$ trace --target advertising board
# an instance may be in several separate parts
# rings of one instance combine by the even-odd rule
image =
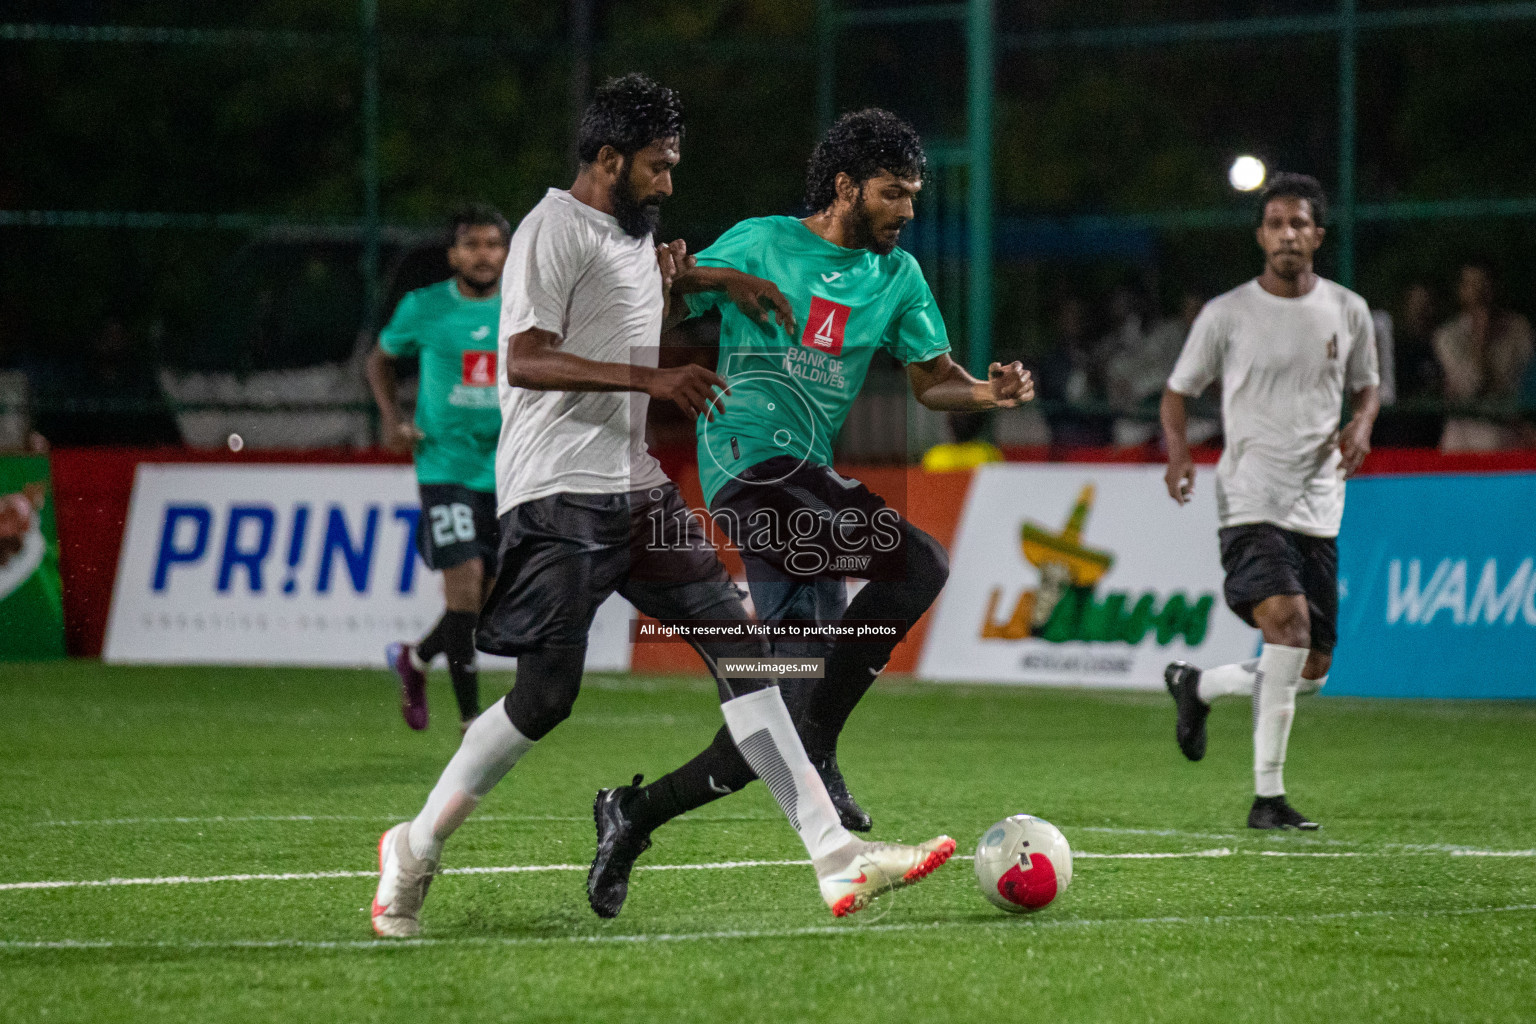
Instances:
[[[973,480],[951,556],[951,574],[930,627],[917,674],[931,680],[1054,684],[1161,689],[1165,664],[1180,659],[1206,666],[1254,657],[1259,635],[1230,612],[1222,601],[1215,500],[1209,473],[1201,478],[1191,502],[1181,507],[1167,497],[1161,466],[991,464],[980,469]]]
[[[1340,637],[1328,688],[1334,694],[1431,697],[1536,697],[1536,473],[1478,475],[1424,475],[1361,478],[1350,483],[1340,544]]]
[[[410,466],[274,465],[143,465],[138,466],[115,584],[103,658],[114,663],[379,666],[387,642],[420,638],[443,610],[440,577],[426,568],[416,550],[415,537],[420,511],[414,475]],[[629,668],[631,606],[615,595],[601,608],[589,639],[587,663],[589,669],[622,670]],[[485,657],[481,667],[505,667],[510,661]]]

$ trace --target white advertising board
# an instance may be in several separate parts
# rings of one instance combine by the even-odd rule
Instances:
[[[1148,689],[1162,688],[1164,665],[1175,659],[1206,666],[1255,657],[1259,635],[1228,610],[1223,601],[1213,483],[1209,469],[1200,474],[1193,500],[1181,508],[1167,496],[1161,466],[1027,465],[994,464],[982,467],[973,479],[951,555],[951,574],[928,632],[918,675],[940,681],[1061,684]]]
[[[426,568],[414,546],[420,504],[412,468],[405,466],[259,465],[145,465],[138,466],[117,574],[103,657],[109,663],[262,665],[383,667],[383,649],[390,641],[419,639],[443,612],[441,577]],[[600,610],[589,639],[587,668],[601,670],[629,669],[631,606],[616,594]],[[513,660],[482,657],[482,668],[511,667]]]

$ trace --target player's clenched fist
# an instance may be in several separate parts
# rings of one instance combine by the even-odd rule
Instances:
[[[653,399],[672,401],[691,417],[704,416],[712,421],[714,411],[722,411],[724,407],[716,397],[717,388],[721,394],[729,394],[728,383],[713,371],[695,364],[687,364],[679,367],[655,370],[644,390]]]
[[[1031,375],[1022,366],[1021,362],[1015,361],[1005,366],[994,361],[989,367],[988,380],[992,397],[999,408],[1011,408],[1032,400],[1034,396],[1034,387]]]
[[[401,418],[385,422],[381,431],[382,441],[388,450],[401,454],[409,454],[413,452],[417,443],[422,440],[424,435],[412,422]]]
[[[1356,473],[1371,450],[1370,438],[1374,420],[1368,418],[1356,417],[1341,431],[1339,445],[1342,457],[1340,469],[1344,477],[1351,477]]]
[[[1188,454],[1171,454],[1165,474],[1165,481],[1169,495],[1181,505],[1187,503],[1193,494],[1195,474],[1195,464]]]

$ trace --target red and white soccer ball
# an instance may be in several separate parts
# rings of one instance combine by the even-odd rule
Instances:
[[[975,874],[982,893],[990,903],[1007,912],[1026,913],[1040,910],[1052,903],[1069,886],[1072,875],[1072,852],[1064,835],[1051,823],[1031,815],[1019,814],[1000,821],[985,832],[977,846],[974,861]]]

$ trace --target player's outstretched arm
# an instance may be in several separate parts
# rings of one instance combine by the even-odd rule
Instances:
[[[666,369],[593,360],[562,351],[558,347],[561,338],[550,332],[535,327],[511,336],[508,343],[507,378],[510,386],[542,391],[601,392],[629,391],[646,393],[654,399],[672,401],[691,416],[704,415],[712,420],[712,412],[723,409],[716,393],[729,394],[727,382],[711,370],[692,364]]]
[[[1189,500],[1194,488],[1195,468],[1188,446],[1187,429],[1188,422],[1185,395],[1165,387],[1160,406],[1160,418],[1168,453],[1168,465],[1165,474],[1165,481],[1169,495],[1181,505]]]
[[[741,312],[760,326],[771,327],[774,321],[793,337],[797,332],[795,316],[788,300],[774,283],[730,268],[710,266],[692,266],[679,272],[673,282],[672,297],[678,301],[687,294],[722,291]]]
[[[1370,439],[1375,420],[1380,410],[1379,388],[1373,384],[1356,391],[1351,397],[1352,417],[1348,424],[1341,430],[1339,445],[1342,457],[1341,469],[1346,478],[1353,476],[1370,452]]]
[[[376,346],[369,354],[366,365],[366,376],[380,415],[382,442],[392,451],[410,453],[421,438],[421,433],[403,412],[398,402],[398,384],[394,358]]]
[[[987,380],[983,381],[974,377],[946,353],[928,361],[909,364],[907,368],[909,380],[917,401],[928,408],[940,411],[969,412],[1015,407],[1033,399],[1034,387],[1031,375],[1016,361],[1006,365],[994,362],[990,365]]]

